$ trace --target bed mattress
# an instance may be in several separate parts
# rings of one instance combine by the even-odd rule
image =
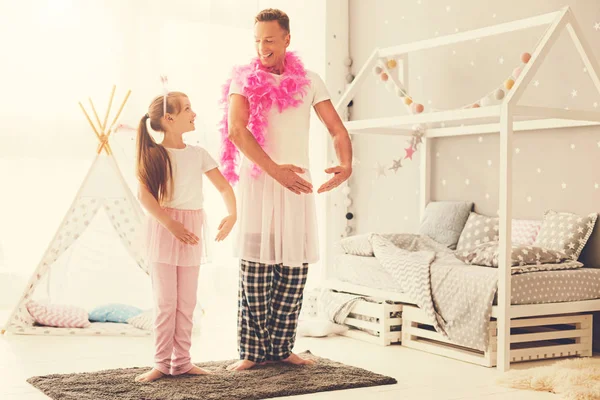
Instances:
[[[543,271],[512,275],[512,292],[511,303],[515,305],[578,301],[596,299],[600,298],[600,269],[586,268],[581,268],[572,270]],[[329,271],[329,277],[346,282],[380,290],[401,293],[400,289],[390,274],[384,269],[376,258],[342,254],[337,256],[334,265]],[[473,268],[489,268],[483,267],[473,266]]]

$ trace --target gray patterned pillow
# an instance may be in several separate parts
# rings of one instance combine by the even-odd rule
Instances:
[[[459,239],[456,250],[458,252],[473,248],[481,244],[500,240],[499,239],[498,233],[499,229],[499,219],[496,217],[491,217],[471,212]]]
[[[542,226],[538,235],[533,245],[563,252],[569,257],[574,260],[578,259],[593,230],[598,214],[594,213],[585,216],[581,216],[574,214],[549,210],[545,212]]]
[[[437,242],[445,245],[451,249],[455,249],[461,233],[463,231],[466,222],[473,207],[473,202],[439,201],[435,202],[430,202],[427,206],[419,230],[420,235],[426,235]]]
[[[570,258],[563,252],[539,247],[523,245],[513,245],[512,247],[511,266],[538,265],[552,263],[560,263]],[[478,246],[474,248],[455,253],[456,257],[468,264],[494,267],[498,267],[499,263],[498,246],[499,242],[490,242]]]

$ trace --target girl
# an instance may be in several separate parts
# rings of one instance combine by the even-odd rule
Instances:
[[[148,255],[155,301],[155,365],[152,370],[136,377],[137,382],[151,382],[166,375],[195,374],[209,373],[192,364],[190,356],[193,311],[196,305],[196,296],[200,263],[204,261],[205,251],[202,233],[205,219],[203,208],[202,177],[204,173],[221,194],[229,213],[220,223],[215,240],[220,241],[227,237],[236,222],[236,203],[233,189],[220,172],[214,159],[201,147],[187,145],[183,142],[182,135],[195,129],[194,122],[196,116],[186,95],[179,92],[171,92],[153,100],[146,115],[140,121],[137,138],[137,175],[140,184],[138,196],[141,203],[151,216],[147,234]],[[148,122],[153,130],[165,133],[162,143],[155,142],[148,132]]]

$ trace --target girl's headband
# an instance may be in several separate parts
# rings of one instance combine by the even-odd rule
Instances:
[[[167,87],[168,83],[168,77],[165,75],[161,75],[160,77],[163,87],[163,116],[167,115],[166,114],[167,106],[167,96],[169,92]]]

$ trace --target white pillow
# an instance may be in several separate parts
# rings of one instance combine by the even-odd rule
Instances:
[[[152,309],[147,310],[140,314],[127,320],[127,323],[139,329],[146,330],[150,331],[153,330],[154,324],[154,313]]]
[[[345,254],[360,256],[367,256],[365,257],[373,256],[373,250],[370,242],[371,232],[366,234],[361,234],[347,237],[339,241],[339,245]]]
[[[138,315],[127,320],[127,323],[139,329],[150,331],[154,329],[154,309],[149,309]],[[193,332],[198,332],[200,328],[200,319],[194,314],[193,321]]]
[[[518,245],[522,245],[529,246],[533,245],[541,228],[542,224],[542,220],[529,220],[513,219],[512,222],[511,237],[512,235],[512,243]]]
[[[328,336],[332,334],[341,334],[345,332],[350,328],[346,327],[348,326],[336,324],[327,320],[321,319],[311,319],[309,320],[303,320],[299,321],[297,334],[301,336],[310,337],[324,337]]]

